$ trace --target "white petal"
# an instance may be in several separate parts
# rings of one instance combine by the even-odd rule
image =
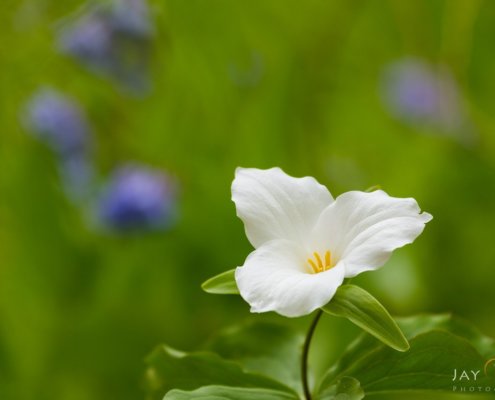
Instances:
[[[306,251],[294,243],[287,240],[275,240],[264,244],[249,255],[243,266],[236,269],[235,278],[242,297],[250,304],[252,312],[263,312],[274,311],[284,316],[293,317],[305,315],[326,304],[333,297],[338,287],[343,283],[345,269],[342,263],[324,272],[314,274],[309,272]]]
[[[295,178],[287,175],[279,168],[273,168],[268,170],[237,168],[235,178],[232,184],[232,200],[235,202],[238,216],[244,223],[247,236],[252,245],[256,248],[268,241],[276,239],[287,239],[299,242],[307,238],[319,215],[333,200],[327,188],[321,185],[313,177]]]
[[[379,268],[388,260],[393,250],[413,242],[422,232],[426,223],[433,218],[429,213],[421,213],[417,202],[411,198],[392,198],[382,191],[375,191],[370,193],[354,191],[342,194],[326,209],[322,213],[312,234],[314,242],[318,244],[318,249],[329,248],[335,260],[345,260],[346,277],[353,277],[362,272]]]

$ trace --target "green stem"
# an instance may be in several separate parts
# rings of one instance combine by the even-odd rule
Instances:
[[[312,400],[311,392],[309,387],[308,378],[308,360],[310,344],[315,330],[319,320],[323,312],[320,308],[316,314],[310,326],[306,336],[303,348],[301,363],[301,374],[304,393],[305,400]]]

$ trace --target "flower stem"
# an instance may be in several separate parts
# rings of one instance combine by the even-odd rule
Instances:
[[[316,314],[310,326],[305,339],[302,356],[301,363],[301,374],[304,393],[305,400],[311,400],[312,398],[311,393],[309,388],[308,377],[308,360],[310,344],[315,330],[319,320],[323,312],[320,308]]]

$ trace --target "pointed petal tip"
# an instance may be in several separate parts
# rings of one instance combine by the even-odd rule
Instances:
[[[426,223],[430,222],[433,218],[433,217],[430,213],[426,212],[422,212],[420,215],[422,216],[424,224],[425,223]]]

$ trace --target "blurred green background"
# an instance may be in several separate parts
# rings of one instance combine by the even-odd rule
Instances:
[[[473,322],[488,335],[495,336],[493,305],[495,244],[495,2],[474,0],[408,0],[384,1],[310,0],[306,1],[272,0],[155,0],[150,3],[155,29],[151,60],[151,93],[132,97],[55,49],[56,23],[83,3],[75,0],[4,0],[0,17],[0,378],[0,398],[7,400],[132,400],[144,398],[142,380],[145,356],[161,341],[186,351],[200,347],[217,329],[250,317],[247,304],[236,296],[209,296],[200,290],[200,282],[215,274],[242,264],[251,249],[229,196],[235,166],[266,168],[278,165],[293,176],[313,175],[336,195],[351,189],[363,190],[377,183],[392,196],[415,198],[434,218],[414,245],[399,250],[382,270],[355,279],[398,316],[422,312],[453,312]],[[88,223],[87,209],[66,200],[52,151],[24,131],[18,112],[37,87],[48,84],[79,100],[94,128],[95,169],[102,178],[120,163],[130,160],[160,168],[176,176],[180,186],[178,222],[169,231],[122,235],[99,232]],[[380,87],[385,66],[409,56],[448,69],[457,83],[461,106],[470,125],[451,133],[434,126],[425,127],[395,118],[383,103]],[[357,332],[348,322],[324,320],[315,340],[325,349],[313,358],[320,369],[332,361]],[[305,330],[308,318],[287,321],[293,326]],[[256,317],[282,321],[276,314]]]

